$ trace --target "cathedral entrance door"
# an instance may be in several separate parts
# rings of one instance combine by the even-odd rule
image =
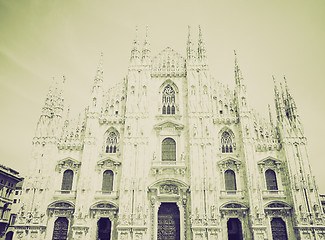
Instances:
[[[273,218],[271,222],[272,236],[273,240],[286,240],[288,239],[286,229],[286,225],[284,221],[280,218]]]
[[[180,215],[178,207],[175,203],[162,203],[159,209],[158,214],[158,223],[157,240],[180,240]]]
[[[228,236],[228,240],[243,240],[242,231],[241,223],[239,219],[237,218],[230,218],[227,223]]]
[[[97,224],[98,226],[98,235],[97,239],[100,240],[110,240],[111,238],[111,220],[110,222],[109,218],[100,218],[100,219]]]
[[[68,229],[68,225],[69,221],[64,217],[60,217],[55,221],[54,226],[54,228],[52,240],[66,240],[67,238]]]

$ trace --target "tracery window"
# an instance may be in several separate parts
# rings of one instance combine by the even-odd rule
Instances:
[[[229,169],[230,170],[226,170],[224,175],[225,177],[225,190],[235,190],[233,191],[237,190],[236,183],[236,179],[234,171]]]
[[[270,169],[269,169],[267,170],[266,170],[265,174],[266,184],[267,190],[278,190],[276,175],[274,171]]]
[[[162,114],[175,114],[175,108],[176,110],[175,101],[175,92],[173,88],[168,84],[164,89],[163,91],[162,100]]]
[[[103,192],[104,192],[108,193],[113,191],[113,172],[110,170],[106,170],[103,174],[102,191]]]
[[[165,138],[162,142],[162,161],[176,161],[176,143],[174,139],[170,138]]]
[[[222,133],[221,140],[222,153],[231,153],[233,152],[233,148],[232,139],[230,135],[227,131],[226,131]]]
[[[62,181],[61,190],[72,190],[73,176],[73,171],[69,169],[69,170],[64,171]]]
[[[118,139],[116,133],[112,131],[113,132],[110,132],[106,141],[106,153],[116,153],[117,151]]]

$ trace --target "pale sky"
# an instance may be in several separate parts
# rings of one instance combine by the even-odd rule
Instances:
[[[107,87],[119,82],[126,76],[132,41],[135,35],[135,26],[139,26],[139,39],[143,40],[146,24],[149,28],[149,34],[153,56],[168,46],[185,56],[188,24],[192,27],[193,36],[197,37],[200,24],[206,44],[211,75],[221,82],[234,86],[234,61],[233,50],[237,51],[240,66],[247,86],[249,105],[266,117],[268,103],[274,110],[272,74],[279,80],[285,75],[298,108],[308,141],[309,151],[309,159],[321,193],[325,193],[325,182],[323,149],[325,130],[325,95],[323,91],[325,79],[325,1],[321,0],[254,1],[250,0],[208,1],[153,1],[71,0],[67,1],[49,0],[30,0],[14,1],[0,0],[0,158],[0,163],[13,168],[24,174],[31,159],[32,138],[45,98],[53,77],[58,78],[66,76],[65,104],[71,106],[72,113],[79,113],[87,104],[91,87],[101,51],[104,55],[104,80]]]

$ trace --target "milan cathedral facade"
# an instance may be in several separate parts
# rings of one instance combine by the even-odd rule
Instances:
[[[135,38],[132,48],[127,76],[118,84],[108,89],[102,89],[104,80],[101,59],[93,83],[88,106],[76,119],[71,118],[64,105],[63,90],[64,81],[52,85],[48,93],[37,126],[32,148],[31,170],[23,188],[23,204],[17,216],[13,239],[27,239],[140,240],[167,240],[280,239],[325,239],[325,220],[316,183],[312,174],[307,154],[306,139],[294,100],[284,78],[282,86],[274,79],[275,113],[265,120],[250,109],[247,99],[246,86],[235,54],[234,74],[235,88],[231,89],[210,77],[204,40],[199,28],[198,44],[194,44],[189,30],[185,57],[168,47],[152,58],[147,36],[142,44]]]

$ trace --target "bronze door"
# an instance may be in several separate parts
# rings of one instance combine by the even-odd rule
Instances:
[[[179,210],[176,204],[174,203],[162,203],[159,209],[158,214],[158,223],[157,240],[179,240],[180,238],[180,217]]]
[[[288,239],[287,235],[286,226],[285,222],[280,218],[273,218],[271,222],[272,236],[273,240],[286,240]]]
[[[68,222],[67,218],[63,217],[60,217],[55,221],[54,226],[53,236],[52,240],[65,240],[67,239],[68,227]]]

